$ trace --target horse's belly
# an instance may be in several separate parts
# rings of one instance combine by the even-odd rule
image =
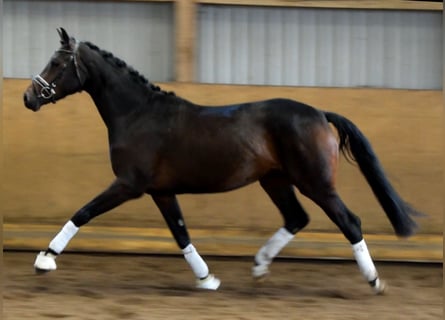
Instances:
[[[273,166],[249,162],[240,163],[236,164],[232,163],[226,166],[215,166],[210,163],[194,166],[190,166],[186,169],[178,170],[174,168],[164,168],[158,172],[156,181],[157,188],[165,190],[169,190],[174,193],[214,193],[227,191],[239,188],[255,182],[273,168]]]

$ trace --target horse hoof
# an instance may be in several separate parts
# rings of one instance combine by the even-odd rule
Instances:
[[[256,265],[252,267],[252,276],[256,281],[261,282],[265,280],[269,274],[269,269],[267,265]]]
[[[385,281],[381,281],[379,280],[373,288],[374,291],[376,295],[385,295],[383,294],[387,293],[388,287]]]
[[[269,273],[265,273],[267,274],[263,274],[262,276],[256,277],[252,277],[256,284],[257,283],[262,283],[266,281],[269,275]]]
[[[42,274],[51,271],[58,269],[55,261],[55,257],[53,254],[42,251],[37,256],[34,264],[35,272],[38,274]]]
[[[212,274],[209,274],[206,278],[197,280],[196,287],[199,289],[212,290],[216,290],[219,288],[221,281]]]

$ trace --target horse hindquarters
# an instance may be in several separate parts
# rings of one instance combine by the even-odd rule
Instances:
[[[335,126],[340,136],[340,149],[346,156],[351,155],[358,164],[361,171],[388,217],[397,235],[403,237],[408,237],[414,234],[417,228],[417,223],[410,217],[413,215],[422,215],[406,203],[397,193],[385,175],[377,157],[367,139],[359,129],[349,120],[335,113],[326,112],[325,115],[327,120]]]
[[[315,124],[305,129],[295,140],[293,150],[287,150],[288,157],[282,160],[285,164],[286,171],[290,179],[299,190],[303,194],[309,198],[325,211],[328,216],[339,228],[351,244],[356,243],[362,240],[362,233],[360,219],[349,210],[337,194],[335,186],[338,162],[338,143],[332,131],[327,123],[318,123],[314,120]]]
[[[338,160],[338,143],[332,131],[326,122],[314,120],[314,125],[307,125],[303,130],[299,130],[295,136],[287,137],[286,148],[280,150],[281,159],[285,172],[289,178],[300,191],[322,208],[327,215],[338,227],[351,244],[354,255],[362,274],[376,293],[382,293],[386,286],[380,281],[378,274],[363,238],[360,219],[348,209],[336,192],[335,183]]]

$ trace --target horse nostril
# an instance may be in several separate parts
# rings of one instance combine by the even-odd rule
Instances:
[[[39,110],[40,106],[38,102],[37,101],[33,99],[32,94],[30,97],[29,92],[25,92],[23,96],[23,99],[25,107],[34,111],[35,111]]]

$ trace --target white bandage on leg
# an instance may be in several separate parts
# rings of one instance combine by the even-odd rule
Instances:
[[[64,250],[68,243],[74,236],[78,231],[80,227],[76,227],[72,221],[68,221],[64,226],[61,231],[57,234],[49,244],[49,248],[58,254],[59,254]]]
[[[260,265],[269,265],[272,261],[285,246],[293,239],[294,235],[288,231],[283,227],[274,234],[258,252],[255,257],[256,263]]]
[[[258,252],[255,257],[255,264],[252,269],[252,274],[254,278],[261,278],[265,276],[270,272],[268,267],[272,262],[272,261],[285,246],[293,239],[294,235],[288,231],[284,228],[280,228],[266,243]]]
[[[352,248],[354,256],[359,268],[365,279],[369,282],[375,281],[377,279],[378,281],[378,274],[364,239],[357,243],[352,245]]]
[[[357,243],[352,245],[353,253],[358,265],[361,272],[364,277],[368,282],[376,294],[383,294],[387,288],[386,283],[380,280],[378,274],[368,250],[367,246],[364,240]]]
[[[187,261],[195,275],[198,279],[202,279],[206,278],[209,274],[209,270],[207,265],[196,250],[194,246],[190,243],[186,248],[182,249],[186,262]]]

